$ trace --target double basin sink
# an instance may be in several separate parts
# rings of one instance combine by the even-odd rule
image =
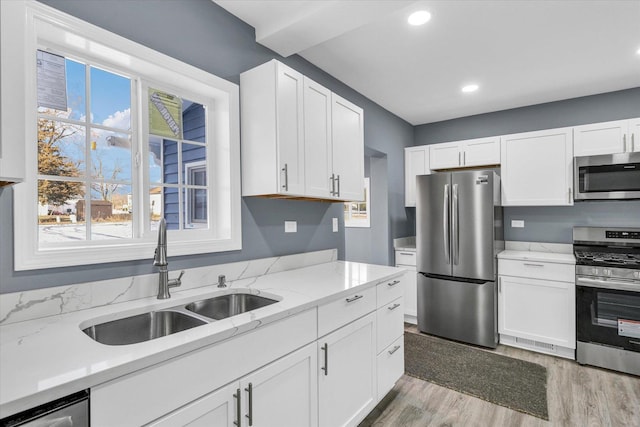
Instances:
[[[105,322],[84,328],[82,331],[97,342],[108,345],[122,345],[138,343],[147,341],[190,329],[202,325],[261,308],[279,302],[276,300],[247,293],[231,293],[165,309],[148,312],[112,321]]]

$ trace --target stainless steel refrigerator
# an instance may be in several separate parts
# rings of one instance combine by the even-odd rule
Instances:
[[[487,347],[496,348],[498,339],[497,326],[497,269],[496,254],[504,248],[502,218],[502,209],[500,205],[500,177],[492,170],[443,172],[417,177],[416,219],[418,323],[419,330],[430,334]]]

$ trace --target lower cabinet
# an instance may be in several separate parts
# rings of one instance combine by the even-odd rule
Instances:
[[[287,426],[317,426],[317,367],[316,348],[315,342],[243,378],[209,394],[193,402],[150,424],[155,427],[186,426],[272,426],[276,427]]]
[[[375,381],[376,375],[376,313],[371,313],[333,332],[318,340],[318,348],[319,378],[318,382],[319,398],[319,426],[324,427],[351,426],[357,425],[373,408],[377,402],[377,393]]]

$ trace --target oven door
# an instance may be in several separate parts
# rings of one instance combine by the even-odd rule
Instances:
[[[636,352],[640,352],[640,283],[629,281],[601,279],[589,277],[576,276],[576,313],[577,341],[589,343],[596,343],[619,348]]]
[[[633,199],[640,199],[640,153],[625,153],[619,154],[594,156],[576,157],[574,167],[574,200]]]

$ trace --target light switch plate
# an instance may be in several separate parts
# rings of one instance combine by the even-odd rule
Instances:
[[[338,232],[338,218],[335,218],[335,216],[332,220],[332,226],[333,232]]]
[[[511,223],[511,227],[514,228],[524,228],[524,220],[512,220]]]
[[[296,233],[297,231],[297,221],[285,221],[285,233]]]

